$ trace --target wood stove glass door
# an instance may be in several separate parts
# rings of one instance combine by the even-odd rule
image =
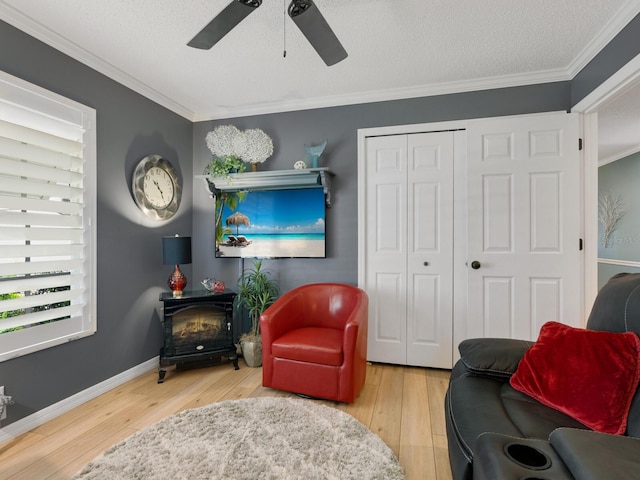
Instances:
[[[169,350],[171,350],[170,355],[176,355],[219,350],[227,348],[229,343],[230,326],[227,321],[226,311],[221,308],[209,305],[200,305],[198,306],[188,307],[173,314],[172,321],[171,336]]]

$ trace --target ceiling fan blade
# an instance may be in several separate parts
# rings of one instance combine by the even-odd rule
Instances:
[[[310,0],[292,0],[288,10],[288,14],[323,60],[328,67],[341,61],[347,57],[347,53],[334,33],[321,13],[316,5]]]
[[[257,9],[261,4],[263,0],[234,0],[192,39],[187,45],[191,47],[202,49],[209,49],[212,47],[251,13]]]

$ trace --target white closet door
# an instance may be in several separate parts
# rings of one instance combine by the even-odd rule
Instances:
[[[453,135],[450,131],[433,133],[413,134],[408,136],[408,182],[407,225],[408,229],[407,268],[407,365],[452,368],[453,306]]]
[[[536,339],[542,324],[550,319],[576,326],[580,320],[581,263],[580,238],[580,174],[578,143],[578,116],[574,114],[556,113],[550,114],[484,119],[468,123],[468,304],[467,337],[504,337]]]
[[[450,132],[374,137],[366,139],[366,289],[370,297],[369,334],[369,360],[379,362],[448,368],[452,361],[452,322],[453,174],[453,136]]]
[[[369,361],[398,364],[406,364],[406,341],[407,259],[407,141],[406,135],[368,138],[366,142],[366,181],[367,185],[366,204],[366,255],[367,269],[365,289],[369,296],[369,331],[368,357]]]

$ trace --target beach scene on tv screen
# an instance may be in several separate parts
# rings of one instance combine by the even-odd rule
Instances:
[[[224,206],[221,222],[224,227],[224,234],[217,245],[216,256],[222,257],[269,258],[313,257],[320,258],[325,257],[325,202],[323,188],[301,189],[248,192],[234,210]]]

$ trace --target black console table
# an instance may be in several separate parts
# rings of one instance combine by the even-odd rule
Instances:
[[[238,335],[234,323],[233,304],[236,294],[227,290],[219,294],[201,290],[197,291],[184,291],[182,296],[175,298],[171,292],[162,292],[159,299],[163,302],[163,316],[164,346],[161,348],[158,383],[163,383],[167,368],[172,365],[183,366],[194,366],[221,360],[225,357],[232,361],[235,369],[239,369],[236,348],[232,339]]]

